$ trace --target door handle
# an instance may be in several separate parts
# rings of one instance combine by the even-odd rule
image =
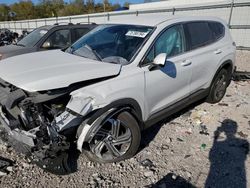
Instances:
[[[222,51],[221,49],[218,49],[214,51],[215,54],[219,54],[223,52]]]
[[[193,63],[189,60],[186,60],[182,62],[181,65],[184,66],[188,66],[192,64]]]

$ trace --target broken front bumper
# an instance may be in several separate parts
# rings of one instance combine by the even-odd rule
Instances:
[[[30,147],[34,147],[35,145],[34,140],[34,136],[29,133],[29,132],[18,129],[15,129],[11,130],[10,125],[9,127],[10,123],[9,121],[5,115],[2,109],[2,107],[0,104],[0,128],[4,130],[8,135],[10,137],[17,141],[26,145]]]
[[[34,150],[35,146],[35,139],[33,135],[26,131],[21,130],[16,128],[16,129],[11,130],[9,121],[6,117],[2,109],[2,107],[0,104],[0,130],[4,131],[5,134],[0,134],[3,140],[7,141],[16,151],[23,153],[29,157],[32,161],[40,167],[46,170],[55,174],[59,174],[61,175],[68,174],[77,170],[75,165],[78,155],[76,149],[73,150],[68,143],[65,142],[64,145],[52,145],[48,148],[44,150]],[[7,138],[5,137],[7,133]],[[72,152],[67,152],[70,150]]]

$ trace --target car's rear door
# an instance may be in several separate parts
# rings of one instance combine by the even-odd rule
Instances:
[[[186,49],[186,45],[184,33],[182,24],[178,24],[168,28],[158,37],[153,46],[149,52],[144,60],[145,80],[145,113],[149,116],[153,116],[162,110],[188,96],[190,90],[189,85],[191,77],[191,62],[186,57],[185,53]],[[152,70],[150,72],[149,67],[152,63],[155,57],[161,53],[167,53],[167,60],[165,66],[161,68]]]
[[[216,41],[215,35],[211,28],[210,21],[196,21],[194,22],[189,22],[184,24],[185,32],[187,40],[188,47],[188,51],[186,54],[187,58],[192,62],[192,76],[190,84],[190,92],[193,93],[208,87],[211,76],[213,76],[216,70],[217,65],[220,60],[223,53],[222,49]]]
[[[78,40],[80,38],[90,31],[92,28],[90,27],[86,27],[82,26],[80,27],[73,27],[71,30],[71,37],[72,35],[71,39],[72,37],[71,44],[72,44]]]

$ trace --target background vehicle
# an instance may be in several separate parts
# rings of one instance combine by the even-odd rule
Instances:
[[[25,30],[22,30],[22,33],[19,37],[18,35],[17,42],[24,38],[26,36],[31,32],[27,31],[27,29],[23,29]]]
[[[2,95],[0,117],[2,124],[22,143],[26,140],[25,144],[36,148],[34,152],[47,159],[57,154],[58,150],[65,149],[70,138],[75,138],[78,150],[84,151],[90,160],[103,163],[119,161],[133,156],[137,151],[140,144],[142,130],[176,112],[195,101],[206,98],[208,102],[215,103],[222,99],[230,82],[235,65],[235,46],[226,23],[219,19],[211,17],[172,17],[168,19],[159,16],[139,18],[131,20],[124,20],[120,23],[111,23],[100,25],[81,38],[65,51],[56,50],[23,55],[7,59],[0,64],[1,90]],[[48,147],[49,153],[43,150]],[[22,135],[17,131],[22,130]]]
[[[91,30],[97,25],[93,24],[66,24],[60,25],[56,24],[56,25],[47,26],[43,26],[35,30],[20,40],[15,44],[7,45],[9,46],[0,47],[0,59],[2,59],[13,56],[28,53],[45,50],[58,49],[62,49],[67,47],[74,43],[75,41]]]

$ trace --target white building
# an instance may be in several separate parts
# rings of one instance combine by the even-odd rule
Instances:
[[[165,1],[153,2],[137,4],[131,4],[129,7],[130,10],[144,10],[157,9],[168,8],[172,8],[178,6],[187,6],[200,4],[204,5],[205,4],[209,5],[209,4],[213,5],[219,3],[228,2],[228,0],[163,0]]]

